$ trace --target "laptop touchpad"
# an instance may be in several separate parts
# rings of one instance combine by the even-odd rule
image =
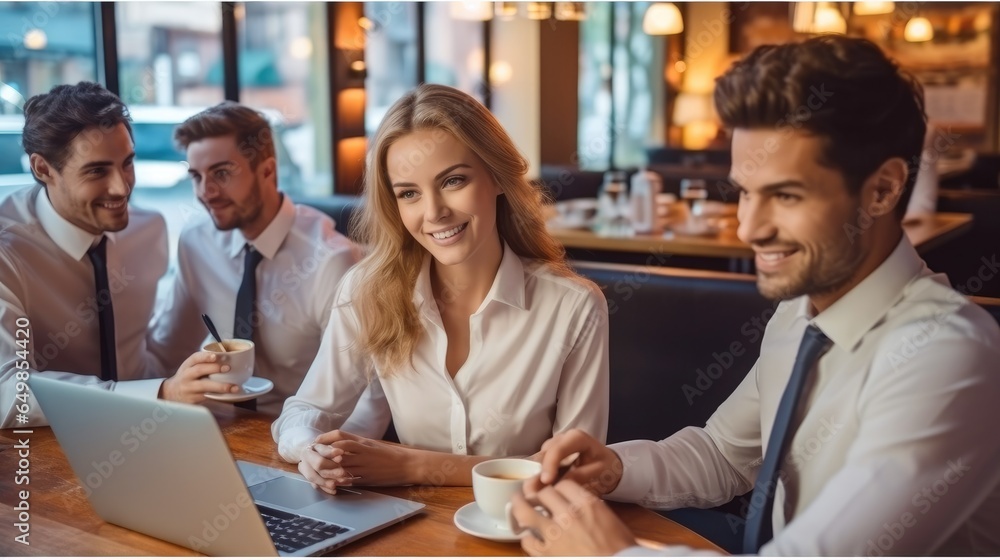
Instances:
[[[286,477],[279,477],[250,487],[251,494],[255,500],[291,509],[297,510],[332,497],[321,490],[314,490],[308,482]]]

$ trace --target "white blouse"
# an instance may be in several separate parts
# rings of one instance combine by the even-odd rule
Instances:
[[[384,390],[401,443],[425,449],[464,455],[508,456],[533,454],[553,434],[577,427],[603,442],[606,437],[609,405],[608,312],[605,298],[599,288],[584,280],[559,276],[535,261],[518,257],[507,245],[490,292],[470,319],[470,346],[467,360],[452,379],[445,366],[447,335],[431,288],[429,255],[416,282],[414,300],[425,332],[417,344],[411,364],[386,378],[358,348],[359,324],[350,296],[361,279],[356,268],[344,277],[319,352],[297,394],[289,399],[271,429],[280,453],[287,461],[298,462],[302,450],[318,435],[341,427],[368,385],[365,373],[374,370],[379,379],[371,386]]]

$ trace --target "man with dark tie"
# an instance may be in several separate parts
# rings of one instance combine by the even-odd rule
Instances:
[[[23,143],[37,185],[10,194],[0,204],[0,418],[3,427],[23,427],[45,424],[44,414],[30,393],[30,376],[43,376],[156,399],[164,374],[147,355],[145,337],[155,300],[157,282],[167,268],[167,239],[164,219],[158,214],[130,206],[129,199],[135,183],[133,138],[127,110],[119,98],[96,83],[82,82],[76,85],[62,85],[28,100],[24,107]],[[221,371],[206,352],[178,365],[189,375],[201,376]],[[229,391],[237,389],[230,385],[205,381],[204,390]]]
[[[782,300],[766,328],[758,361],[739,386],[702,427],[688,427],[661,441],[631,441],[604,447],[579,431],[561,434],[546,442],[539,457],[544,471],[512,503],[526,552],[542,555],[680,555],[696,552],[684,547],[644,548],[597,496],[662,509],[711,508],[753,489],[746,517],[729,526],[744,529],[742,553],[772,556],[1000,555],[1000,439],[994,434],[1000,422],[1000,328],[986,312],[951,288],[947,278],[927,269],[900,227],[920,161],[926,121],[921,87],[868,40],[829,35],[794,44],[760,47],[716,80],[715,101],[722,122],[732,133],[732,184],[739,193],[739,236],[755,250],[758,288],[764,296]],[[560,461],[579,451],[576,465],[559,483],[554,481]],[[531,503],[543,505],[552,515],[544,518]]]
[[[194,191],[208,214],[190,221],[181,232],[178,248],[178,272],[162,311],[155,317],[148,342],[152,353],[158,356],[166,368],[174,367],[202,345],[209,334],[200,317],[203,312],[211,318],[222,337],[252,340],[255,344],[255,376],[270,380],[275,388],[249,403],[262,412],[278,415],[286,398],[295,394],[317,352],[340,279],[360,257],[359,248],[335,230],[332,218],[310,207],[295,204],[279,189],[277,162],[272,130],[264,114],[235,102],[225,102],[192,116],[175,129],[175,141],[186,153]],[[367,390],[349,425],[369,437],[382,437],[390,418],[379,386]],[[176,379],[164,384],[165,395],[172,396]]]

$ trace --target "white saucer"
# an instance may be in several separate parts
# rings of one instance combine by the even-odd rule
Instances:
[[[519,542],[520,538],[509,529],[499,527],[495,521],[484,513],[474,501],[457,510],[454,517],[454,523],[459,529],[468,534],[478,537],[499,542]]]
[[[222,402],[238,402],[247,401],[270,392],[274,386],[273,382],[267,379],[258,377],[251,377],[242,385],[240,393],[206,393],[205,397]]]

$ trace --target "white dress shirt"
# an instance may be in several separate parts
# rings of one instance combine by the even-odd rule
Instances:
[[[358,247],[334,229],[334,222],[325,214],[308,206],[296,205],[285,195],[278,213],[256,239],[248,241],[239,230],[219,231],[206,213],[184,227],[178,242],[178,270],[169,293],[157,313],[150,331],[149,349],[161,360],[165,369],[175,371],[185,359],[202,348],[209,335],[201,317],[202,312],[208,314],[223,338],[233,338],[236,298],[243,276],[245,245],[249,243],[264,257],[256,269],[257,291],[256,308],[260,322],[254,324],[255,375],[271,380],[275,386],[272,391],[258,398],[258,411],[278,415],[285,399],[294,395],[318,351],[340,279],[360,257]],[[372,416],[361,424],[364,435],[381,438],[389,422],[388,406],[380,392],[363,400],[365,413]]]
[[[853,556],[1000,555],[1000,439],[995,434],[1000,418],[1000,328],[986,312],[949,287],[946,277],[928,270],[905,236],[889,258],[860,284],[820,314],[812,317],[807,296],[781,303],[764,332],[760,357],[743,382],[702,428],[689,427],[664,440],[626,442],[612,446],[625,463],[624,477],[609,498],[658,508],[707,507],[721,504],[752,488],[768,441],[778,406],[806,326],[813,322],[834,344],[820,360],[811,386],[804,395],[805,412],[783,465],[773,513],[774,538],[759,551],[766,556]],[[662,551],[671,555],[683,552],[674,547]]]
[[[118,381],[101,381],[100,333],[93,266],[86,253],[99,238],[68,222],[54,210],[43,187],[34,186],[11,193],[0,205],[0,417],[3,427],[43,426],[47,423],[37,402],[30,396],[28,423],[16,421],[17,383],[19,340],[25,339],[18,332],[17,319],[26,317],[30,322],[28,373],[156,399],[162,379],[148,379],[161,375],[146,353],[145,335],[155,302],[157,282],[166,270],[168,250],[165,221],[159,214],[130,206],[128,227],[118,233],[107,233],[107,267],[114,311]]]
[[[386,378],[358,348],[359,323],[350,297],[360,279],[357,268],[348,274],[341,286],[320,351],[297,395],[289,399],[271,430],[281,455],[290,462],[298,462],[301,452],[317,435],[340,427],[366,386],[366,374],[373,371],[387,396],[397,434],[402,444],[460,455],[508,456],[533,454],[552,434],[576,427],[603,441],[606,437],[609,405],[608,310],[603,294],[590,282],[555,275],[544,264],[521,258],[505,245],[502,260],[490,291],[470,320],[470,345],[467,360],[452,378],[446,367],[447,336],[431,286],[429,255],[416,281],[414,299],[424,331],[412,356],[412,364]]]

